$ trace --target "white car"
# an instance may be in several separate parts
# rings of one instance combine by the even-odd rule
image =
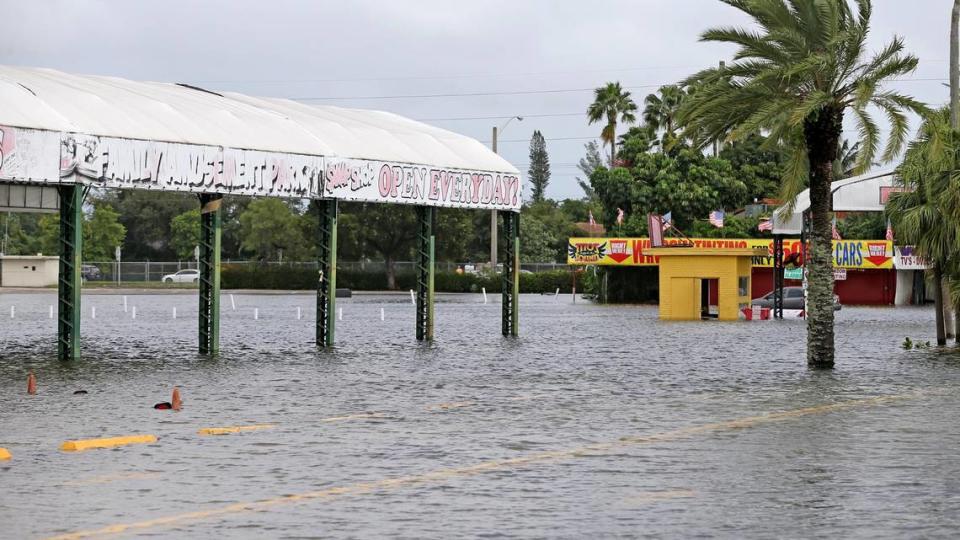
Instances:
[[[199,280],[199,271],[196,269],[184,269],[186,270],[181,270],[173,274],[164,275],[161,282],[168,283],[197,283]]]

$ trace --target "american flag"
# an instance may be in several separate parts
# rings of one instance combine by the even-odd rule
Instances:
[[[832,223],[832,239],[835,240],[842,240],[842,238],[836,226],[836,220],[835,217]]]
[[[724,220],[725,214],[722,210],[717,210],[710,213],[709,218],[709,223],[714,226],[718,228],[723,228],[724,224]]]
[[[888,218],[887,223],[885,239],[889,241],[894,241],[894,235],[891,224],[890,220]]]
[[[596,225],[592,212],[593,211],[588,211],[588,221],[590,226],[592,227]]]
[[[624,212],[622,209],[618,208],[617,210],[617,214],[616,223],[619,225],[621,225],[624,219]]]
[[[772,221],[770,220],[764,220],[759,223],[758,228],[759,231],[772,231],[773,227]]]
[[[665,231],[672,226],[672,212],[667,212],[661,217],[662,221],[662,230]]]

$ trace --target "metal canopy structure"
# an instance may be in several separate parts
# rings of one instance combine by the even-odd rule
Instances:
[[[842,179],[831,184],[832,211],[869,212],[882,212],[891,193],[904,188],[897,186],[895,170],[885,170]],[[772,218],[774,241],[773,247],[774,253],[774,318],[783,319],[784,261],[783,240],[786,235],[800,235],[805,249],[810,223],[809,210],[810,206],[809,189],[805,189],[791,203],[782,206],[773,212]]]
[[[522,203],[520,174],[515,167],[474,139],[385,112],[306,105],[290,100],[214,92],[188,85],[132,81],[111,77],[75,75],[47,69],[0,66],[0,211],[61,211],[60,356],[67,359],[79,356],[79,271],[82,237],[80,229],[84,196],[91,187],[186,192],[197,193],[202,209],[200,353],[210,354],[218,352],[220,205],[223,196],[241,195],[314,199],[321,205],[319,252],[317,344],[326,347],[333,344],[336,267],[337,200],[406,204],[419,207],[421,292],[417,312],[417,338],[430,340],[433,334],[434,207],[499,210],[507,226],[511,260],[518,253],[519,213]],[[516,335],[516,300],[519,264],[506,265],[511,318],[504,317],[504,334]]]
[[[896,178],[894,170],[885,170],[856,176],[833,182],[830,187],[833,196],[832,211],[870,211],[883,212],[888,195],[896,188]],[[810,208],[809,189],[803,191],[794,199],[791,212],[786,212],[791,205],[783,205],[774,212],[772,218],[774,235],[796,235],[802,232],[803,214]]]

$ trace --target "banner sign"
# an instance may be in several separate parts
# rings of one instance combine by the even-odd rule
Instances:
[[[650,248],[649,240],[645,238],[570,238],[568,244],[568,265],[648,266],[658,265],[659,257],[644,254],[644,250]],[[891,241],[883,240],[832,240],[834,267],[856,269],[893,269],[893,246]],[[752,257],[752,266],[757,267],[773,267],[773,239],[701,239],[693,238],[694,248],[727,249],[752,249],[761,248],[766,250],[767,255]],[[802,246],[799,239],[784,239],[783,246],[785,258],[793,253],[802,254]],[[664,246],[679,245],[683,240],[671,238],[664,238]]]
[[[900,270],[927,270],[927,260],[915,254],[912,246],[895,247],[894,267]]]
[[[27,182],[57,182],[60,178],[57,166],[60,152],[60,138],[58,133],[46,131],[12,128],[0,126],[0,179]]]
[[[0,180],[53,183],[82,181],[87,184],[112,188],[142,189],[301,198],[334,198],[343,200],[518,211],[522,203],[521,182],[518,175],[492,172],[431,167],[413,164],[260,151],[167,142],[127,139],[0,127]]]

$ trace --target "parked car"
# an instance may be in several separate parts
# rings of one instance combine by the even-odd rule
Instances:
[[[803,287],[784,287],[783,292],[783,309],[804,309],[804,292]],[[774,292],[772,291],[767,294],[759,298],[752,300],[751,305],[773,309]],[[835,293],[833,299],[834,310],[837,311],[841,309],[840,299]]]
[[[163,283],[195,283],[199,281],[199,271],[196,269],[184,269],[186,270],[181,270],[173,274],[164,275],[162,279]]]
[[[97,281],[102,280],[102,273],[98,267],[94,265],[81,265],[81,274],[82,278],[91,281]]]

